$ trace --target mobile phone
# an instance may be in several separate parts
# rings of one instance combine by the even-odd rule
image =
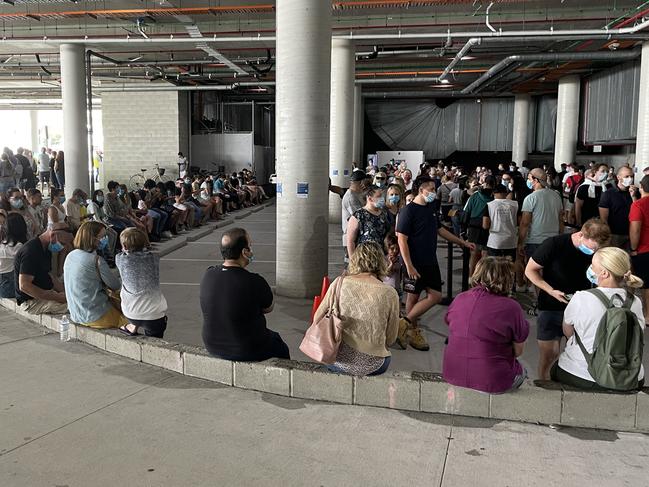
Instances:
[[[406,277],[403,282],[403,287],[404,291],[408,293],[415,294],[416,292],[416,286],[417,280],[412,278]]]
[[[574,294],[564,294],[565,299],[568,301],[569,301],[573,298]]]

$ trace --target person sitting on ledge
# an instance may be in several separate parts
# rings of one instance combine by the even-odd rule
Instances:
[[[128,320],[122,314],[111,302],[105,288],[115,291],[120,289],[121,284],[118,278],[112,273],[104,259],[97,254],[97,250],[103,250],[108,246],[109,238],[107,234],[105,225],[99,222],[91,221],[82,224],[77,232],[74,241],[75,249],[67,257],[64,265],[65,285],[65,290],[68,301],[71,321],[93,328],[115,328],[128,324]]]
[[[569,301],[564,313],[563,322],[563,333],[568,339],[564,350],[552,367],[550,373],[552,380],[575,387],[595,391],[603,391],[608,390],[596,383],[589,371],[588,363],[576,338],[577,334],[587,353],[592,354],[595,344],[596,337],[600,323],[606,312],[607,306],[628,307],[636,318],[640,326],[644,330],[645,324],[641,300],[632,291],[643,286],[643,281],[631,273],[631,264],[629,255],[623,249],[612,247],[605,247],[597,251],[593,256],[591,265],[586,272],[588,280],[598,288],[576,292]],[[637,379],[638,389],[642,388],[644,381],[644,369],[640,363]],[[627,373],[628,369],[611,367],[611,372],[618,370],[623,373]],[[631,341],[630,333],[627,340]],[[640,348],[640,359],[642,352]]]
[[[448,344],[444,352],[443,367],[443,377],[449,384],[495,394],[502,393],[519,388],[528,374],[517,359],[523,352],[524,343],[529,333],[529,326],[521,306],[508,295],[512,288],[514,279],[513,264],[507,259],[500,257],[487,257],[480,260],[471,279],[473,288],[458,295],[450,305],[445,319],[449,327]]]
[[[213,266],[208,268],[200,285],[200,302],[203,315],[203,326],[202,337],[206,348],[210,354],[223,359],[242,361],[262,361],[273,357],[277,358],[290,359],[289,350],[279,334],[267,328],[265,316],[273,310],[273,294],[271,288],[262,276],[250,272],[245,269],[253,260],[250,237],[244,228],[234,228],[223,233],[220,249],[224,260],[223,266]]]
[[[28,241],[27,234],[27,226],[25,220],[20,214],[14,213],[7,214],[0,213],[0,224],[3,229],[0,233],[0,272],[0,298],[15,298],[15,284],[14,265],[15,257],[22,246]]]
[[[151,252],[149,239],[145,233],[135,228],[128,228],[121,233],[120,240],[123,252],[116,256],[116,264],[122,278],[121,301],[122,311],[131,323],[119,329],[123,332],[133,336],[138,334],[138,329],[142,328],[146,336],[162,338],[167,326],[167,302],[160,289],[159,272],[160,257]]]
[[[319,321],[330,309],[338,279],[344,279],[341,285],[339,303],[340,315],[344,317],[344,324],[342,340],[335,363],[327,367],[330,371],[360,376],[383,374],[388,369],[391,359],[391,354],[387,347],[396,341],[399,328],[399,299],[397,291],[388,284],[381,281],[387,275],[387,262],[381,246],[374,242],[365,242],[358,246],[351,257],[347,275],[337,278],[330,286],[314,317],[314,322]],[[401,332],[405,335],[405,323]]]
[[[67,313],[68,309],[63,284],[51,274],[52,258],[52,253],[58,253],[63,249],[63,245],[59,242],[53,230],[47,229],[43,234],[30,240],[20,248],[15,257],[14,269],[16,286],[16,301],[22,311],[36,315],[43,314],[62,315]]]

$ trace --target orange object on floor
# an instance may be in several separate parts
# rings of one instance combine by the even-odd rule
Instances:
[[[315,296],[313,302],[312,310],[311,315],[311,323],[313,323],[314,316],[322,301],[322,298],[319,296]]]
[[[330,281],[328,276],[324,276],[321,290],[320,299],[323,300],[330,285]]]

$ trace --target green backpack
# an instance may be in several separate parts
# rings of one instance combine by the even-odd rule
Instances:
[[[643,331],[635,314],[630,310],[635,296],[627,290],[627,296],[621,307],[614,306],[613,302],[616,298],[622,300],[619,295],[613,295],[610,300],[600,289],[588,290],[604,304],[606,311],[597,328],[592,354],[588,353],[576,332],[575,338],[588,364],[588,371],[598,385],[604,388],[621,391],[629,391],[638,388],[638,377],[642,363],[643,349]]]

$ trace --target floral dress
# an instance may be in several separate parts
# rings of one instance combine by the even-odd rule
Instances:
[[[374,242],[383,247],[384,240],[390,229],[390,223],[385,211],[381,211],[380,215],[375,215],[371,213],[365,208],[361,208],[355,212],[353,216],[358,220],[358,235],[356,241],[356,245],[367,242]]]

